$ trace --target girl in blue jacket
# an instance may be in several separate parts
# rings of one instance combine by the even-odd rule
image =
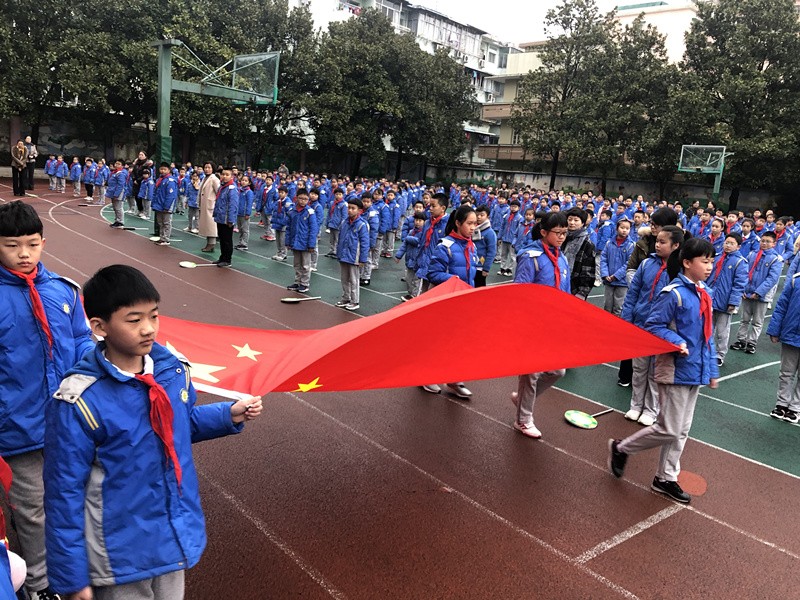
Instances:
[[[604,310],[610,312],[616,316],[620,316],[628,288],[626,274],[627,264],[634,247],[634,242],[630,239],[631,223],[626,217],[617,221],[616,230],[616,237],[608,241],[602,250],[600,260],[600,274],[604,287]]]
[[[714,338],[717,351],[717,362],[719,367],[723,366],[728,347],[731,316],[740,305],[742,297],[748,278],[748,261],[740,253],[741,234],[737,233],[728,233],[725,238],[723,252],[717,255],[714,268],[706,283],[711,290],[713,301]]]
[[[243,251],[248,250],[250,221],[252,211],[253,199],[253,192],[250,186],[251,180],[247,175],[243,175],[240,182],[237,218],[237,227],[239,231],[239,242],[234,248]]]
[[[678,249],[683,241],[683,231],[675,226],[664,226],[656,237],[655,252],[640,264],[631,281],[622,309],[621,318],[639,327],[643,327],[649,315],[652,304],[660,291],[679,271]],[[632,394],[630,408],[625,415],[626,419],[636,421],[645,426],[651,426],[655,421],[659,412],[658,389],[652,377],[652,356],[633,358]]]
[[[442,283],[453,277],[457,277],[472,287],[474,280],[477,265],[477,255],[472,240],[472,236],[477,224],[477,219],[474,209],[468,205],[462,205],[450,216],[445,229],[445,235],[434,250],[429,264],[426,278],[432,286]],[[445,386],[459,398],[470,399],[473,393],[461,382],[451,382]],[[442,390],[438,384],[429,384],[422,387],[427,391],[433,393],[438,393]],[[419,235],[423,236],[422,229]]]
[[[796,273],[787,279],[784,289],[777,303],[768,328],[767,333],[773,343],[781,342],[781,359],[777,399],[777,403],[770,416],[794,424],[800,422],[800,273]]]
[[[717,386],[718,370],[712,330],[712,300],[704,282],[712,271],[714,258],[713,246],[708,240],[693,238],[684,243],[679,254],[683,272],[660,291],[646,321],[645,329],[680,348],[677,352],[658,355],[655,360],[654,377],[658,385],[662,408],[655,424],[642,430],[623,440],[609,440],[610,455],[609,460],[610,469],[617,478],[623,475],[628,455],[661,446],[659,465],[650,488],[682,503],[690,503],[690,496],[683,491],[677,481],[680,470],[680,459],[691,426],[700,386],[705,385],[714,390]]]

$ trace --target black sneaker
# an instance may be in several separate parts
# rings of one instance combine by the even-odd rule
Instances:
[[[756,352],[756,345],[754,344],[749,343],[746,345],[745,352],[748,354],[755,354]]]
[[[609,439],[608,445],[609,449],[608,467],[613,475],[618,478],[622,477],[626,464],[628,458],[627,454],[618,450],[617,447],[620,440],[613,439]]]
[[[784,410],[784,414],[782,418],[784,421],[793,424],[797,424],[800,420],[800,415],[796,412],[787,408]]]
[[[37,592],[31,592],[29,596],[30,600],[61,600],[61,596],[52,591],[53,590],[49,587]]]
[[[370,284],[370,279],[362,279],[359,283],[363,286],[369,286]]]
[[[658,492],[666,495],[678,502],[686,504],[690,502],[691,498],[687,493],[683,491],[677,481],[664,481],[655,477],[651,485],[651,489]]]
[[[220,261],[216,263],[216,266],[222,268],[227,268],[231,266],[231,263],[226,261]]]
[[[300,287],[297,287],[295,291],[296,291],[299,293],[308,293],[310,288],[308,287],[302,286],[298,286]]]
[[[631,385],[631,381],[628,381],[618,380],[617,385],[621,387],[630,387]]]
[[[781,406],[777,406],[771,411],[770,416],[777,419],[783,419],[785,414],[786,408]]]
[[[298,284],[292,284],[286,287],[288,288],[285,289],[292,291],[297,291],[300,287],[300,285]]]
[[[720,358],[716,358],[718,367],[722,367],[724,364],[724,359]]]
[[[744,342],[738,341],[731,345],[730,344],[730,349],[734,350],[743,351],[746,349],[746,345]]]

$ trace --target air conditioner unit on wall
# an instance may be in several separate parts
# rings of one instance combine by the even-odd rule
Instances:
[[[479,67],[482,68],[485,66],[485,62],[482,58],[480,61],[479,59]]]
[[[489,103],[494,103],[495,99],[494,94],[492,93],[488,93],[487,91],[486,96],[486,102]]]

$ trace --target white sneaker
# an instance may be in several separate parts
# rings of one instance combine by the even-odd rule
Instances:
[[[522,434],[526,436],[534,439],[538,439],[542,437],[541,432],[537,429],[533,423],[527,424],[522,424],[515,421],[513,427]]]
[[[351,311],[355,311],[359,309],[360,305],[356,303],[350,303],[345,306],[345,310]]]
[[[448,383],[447,388],[458,397],[464,399],[469,399],[472,397],[472,393],[461,381],[456,383]]]
[[[336,307],[346,307],[346,306],[351,303],[348,301],[339,300],[341,301],[337,301],[335,304]]]
[[[643,414],[639,417],[638,422],[639,424],[646,427],[652,426],[655,422],[655,418],[649,415]]]
[[[437,384],[427,384],[422,386],[421,386],[424,391],[434,394],[439,394],[441,391],[441,387]]]
[[[630,409],[629,411],[625,413],[624,418],[631,421],[638,421],[640,416],[641,416],[641,411],[637,409]]]

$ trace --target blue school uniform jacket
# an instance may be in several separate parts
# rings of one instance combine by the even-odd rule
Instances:
[[[18,600],[14,590],[10,575],[10,566],[8,554],[4,544],[0,544],[0,600]]]
[[[95,180],[97,169],[97,165],[93,164],[90,166],[83,166],[82,176],[83,182],[93,185]]]
[[[753,269],[759,250],[752,252],[748,257],[748,280],[746,284],[744,292],[745,296],[749,296],[757,293],[759,302],[767,302],[766,297],[779,280],[783,265],[781,257],[774,248],[764,251],[761,258]],[[749,274],[752,269],[752,275]]]
[[[231,181],[226,185],[221,184],[216,199],[213,211],[213,220],[219,224],[232,224],[237,222],[239,199],[239,193],[235,183]]]
[[[483,271],[489,273],[493,264],[497,251],[497,235],[491,227],[491,223],[487,219],[483,225],[476,228],[472,238],[475,245],[478,258],[478,268]],[[477,235],[480,235],[479,239],[475,239]]]
[[[342,197],[337,202],[335,195],[327,211],[327,228],[336,230],[339,229],[344,221],[348,218],[347,213],[347,204]]]
[[[267,188],[266,184],[259,196],[259,203],[257,209],[259,213],[272,215],[277,203],[278,197],[278,192],[274,186]]]
[[[66,178],[69,173],[69,168],[67,164],[63,161],[59,162],[57,160],[54,169],[55,173],[54,173],[56,177],[62,178]]]
[[[340,262],[354,265],[366,263],[369,259],[369,251],[370,235],[368,223],[360,216],[352,221],[348,218],[341,222],[337,248],[337,257]]]
[[[281,231],[285,229],[288,223],[289,217],[289,212],[294,209],[294,203],[287,194],[282,201],[279,195],[276,199],[272,214],[271,226],[277,231]]]
[[[544,251],[541,240],[537,240],[517,256],[517,266],[514,278],[514,283],[535,283],[553,287],[555,283],[555,266],[551,260]],[[561,250],[551,249],[551,252],[558,252],[557,262],[560,275],[560,290],[571,294],[569,264]]]
[[[239,191],[238,205],[237,216],[240,217],[250,216],[252,212],[253,196],[253,192],[249,186],[244,186]]]
[[[502,229],[503,221],[507,217],[510,212],[510,208],[508,204],[495,203],[490,210],[490,217],[489,217],[493,231],[499,235]]]
[[[186,190],[187,206],[193,208],[198,208],[198,203],[197,201],[199,190],[195,188],[191,181],[189,181],[186,186]]]
[[[317,221],[317,231],[321,230],[324,219],[324,210],[322,202],[319,199],[315,201],[309,201],[308,206],[310,208],[314,211],[314,215]]]
[[[680,273],[676,278],[663,288],[655,300],[645,323],[645,329],[663,339],[678,346],[685,343],[689,352],[687,357],[675,352],[655,356],[653,373],[655,381],[662,384],[689,385],[707,385],[710,380],[719,377],[713,334],[706,343],[703,330],[703,320],[700,316],[700,299],[698,289],[707,287],[702,282],[697,285]]]
[[[417,261],[420,251],[420,235],[423,228],[413,228],[409,231],[407,231],[400,246],[395,255],[395,258],[400,259],[405,256],[405,264],[407,269],[416,270],[417,266]]]
[[[377,237],[379,233],[380,223],[380,212],[374,205],[367,209],[363,212],[362,217],[369,225],[370,237],[370,248],[374,248],[377,243]]]
[[[424,223],[422,231],[420,235],[420,252],[417,259],[417,265],[416,276],[422,279],[426,277],[429,265],[434,251],[439,242],[444,236],[444,232],[446,228],[449,217],[446,213],[434,225],[430,218]],[[427,233],[431,230],[430,237]]]
[[[82,168],[80,163],[73,163],[70,168],[69,176],[72,181],[80,181],[81,177]]]
[[[172,212],[178,195],[178,189],[177,180],[170,175],[166,175],[159,178],[154,184],[152,203],[152,209],[161,212]]]
[[[776,305],[775,309],[767,329],[767,335],[778,337],[781,342],[796,347],[800,347],[800,272],[788,277],[785,285]]]
[[[516,241],[518,228],[520,224],[523,220],[523,216],[519,212],[513,213],[509,210],[508,214],[504,218],[501,223],[501,227],[499,237],[502,242],[510,243],[512,244]]]
[[[628,287],[626,276],[627,264],[635,246],[634,242],[629,237],[624,239],[622,243],[618,245],[616,237],[607,242],[601,253],[600,264],[600,273],[603,285],[609,285],[613,287]],[[605,278],[610,276],[614,276],[615,280],[609,283]]]
[[[532,235],[536,225],[535,221],[527,222],[523,219],[518,225],[514,243],[514,247],[517,253],[519,253],[533,242]]]
[[[710,289],[713,299],[713,310],[720,312],[727,312],[729,306],[739,307],[747,281],[749,265],[746,259],[741,254],[739,250],[728,254],[724,252],[717,257],[711,273],[705,283]],[[722,264],[718,275],[716,272],[721,262]]]
[[[759,250],[760,244],[760,238],[756,233],[751,232],[745,239],[743,235],[743,239],[739,252],[745,257],[749,256],[750,252]]]
[[[794,254],[794,237],[788,229],[784,229],[783,234],[779,237],[776,238],[775,249],[778,254],[785,260],[790,261]]]
[[[715,250],[716,256],[722,255],[724,251],[724,247],[725,233],[720,233],[716,239],[712,239],[710,231],[709,230],[709,235],[706,236],[706,239],[711,242]]]
[[[55,176],[55,166],[57,161],[54,159],[47,159],[44,169],[45,173],[50,176]]]
[[[661,290],[669,281],[669,276],[666,269],[662,271],[656,282],[656,275],[661,271],[662,261],[654,252],[640,264],[631,281],[623,306],[620,317],[625,320],[643,328],[653,303]]]
[[[44,410],[65,374],[94,344],[81,302],[77,284],[48,271],[40,261],[34,282],[42,301],[53,340],[52,354],[46,336],[41,326],[34,316],[28,286],[22,279],[0,267],[0,346],[3,350],[0,356],[0,456],[10,456],[40,449],[44,446]]]
[[[597,242],[596,247],[601,249],[605,247],[605,244],[615,236],[616,229],[613,220],[606,220],[598,227],[597,234]]]
[[[120,170],[113,172],[109,178],[108,185],[105,195],[112,200],[120,197],[124,193],[128,177],[128,172],[124,169],[120,169]]]
[[[426,279],[435,285],[443,283],[452,277],[457,277],[469,285],[474,285],[474,279],[477,267],[477,255],[473,244],[468,240],[447,235],[440,242],[436,247],[431,258]]]
[[[157,343],[150,352],[154,377],[169,395],[174,413],[174,445],[183,476],[179,489],[172,461],[166,460],[164,446],[151,427],[148,387],[106,361],[101,343],[67,374],[47,411],[47,433],[44,470],[48,574],[51,586],[61,594],[77,591],[89,585],[102,586],[123,584],[193,567],[199,560],[206,544],[205,523],[198,492],[198,480],[192,457],[192,443],[240,432],[243,426],[232,423],[229,401],[197,406],[187,364]]]
[[[297,251],[308,251],[314,248],[317,242],[317,237],[319,230],[318,220],[314,210],[307,205],[301,209],[296,207],[289,211],[289,221],[286,234],[286,246]]]
[[[153,178],[150,178],[142,181],[139,190],[137,197],[144,200],[152,200],[153,196],[154,184]]]
[[[373,209],[377,211],[379,215],[378,233],[382,235],[389,231],[391,229],[392,217],[392,210],[384,200],[380,200],[377,204],[373,203]]]

